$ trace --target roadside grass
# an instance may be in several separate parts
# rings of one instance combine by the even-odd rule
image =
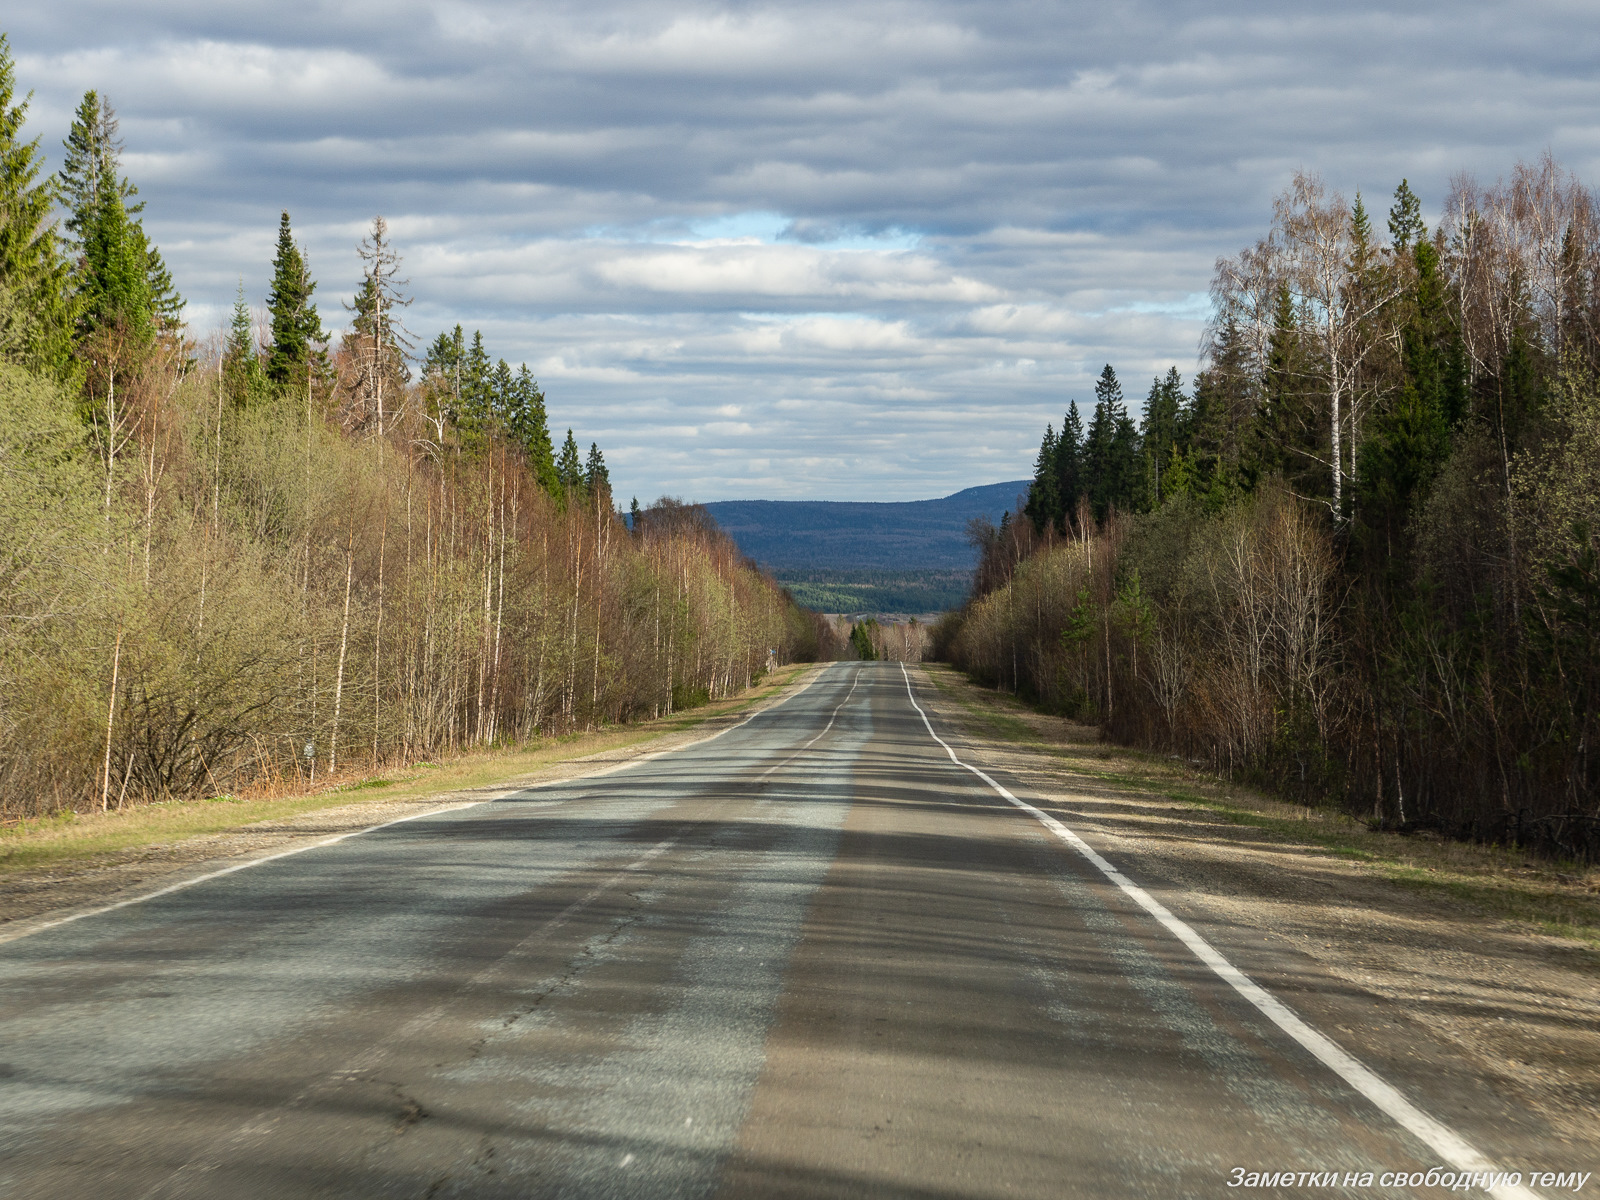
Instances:
[[[1352,862],[1404,889],[1518,923],[1539,932],[1600,947],[1600,868],[1572,863],[1535,861],[1516,848],[1450,841],[1430,834],[1404,834],[1370,829],[1364,822],[1332,809],[1293,804],[1203,773],[1158,754],[1099,741],[1097,730],[1043,715],[1015,697],[978,686],[947,665],[926,664],[933,683],[968,714],[974,731],[1059,760],[1064,774],[1083,776],[1208,813],[1232,826],[1247,829],[1273,845]]]
[[[122,856],[142,849],[155,853],[172,843],[355,804],[389,803],[506,784],[556,764],[634,746],[696,727],[713,718],[740,713],[783,689],[807,668],[803,663],[780,669],[743,694],[654,721],[550,738],[521,746],[469,750],[439,762],[415,763],[319,785],[315,791],[297,794],[223,795],[192,800],[156,802],[105,813],[61,813],[0,827],[0,874]]]

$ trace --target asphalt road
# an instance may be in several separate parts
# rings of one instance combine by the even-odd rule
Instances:
[[[1438,1046],[1290,950],[1187,910],[1180,890],[1106,871],[1065,835],[953,760],[916,708],[900,666],[832,665],[810,688],[711,741],[615,772],[384,828],[0,945],[0,1195],[15,1197],[759,1197],[1225,1196],[1234,1170],[1338,1172],[1320,1195],[1441,1195],[1437,1189],[1380,1186],[1383,1172],[1423,1172],[1467,1152],[1522,1171],[1549,1158],[1544,1132]],[[1205,960],[1185,931],[1239,977]]]

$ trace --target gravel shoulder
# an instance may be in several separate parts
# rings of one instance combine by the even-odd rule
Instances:
[[[1096,730],[1032,711],[1011,698],[973,685],[947,667],[928,665],[935,724],[962,733],[964,755],[1017,781],[1142,883],[1170,887],[1196,908],[1231,926],[1262,931],[1304,954],[1347,985],[1375,995],[1469,1059],[1501,1092],[1538,1113],[1563,1140],[1585,1147],[1595,1144],[1600,1091],[1600,870],[1528,862],[1514,851],[1372,832],[1342,816],[1287,805],[1196,773],[1176,761],[1099,742]]]
[[[65,918],[132,900],[214,872],[390,822],[502,797],[532,787],[603,773],[642,759],[678,750],[732,728],[810,685],[820,667],[787,670],[743,695],[673,719],[585,735],[523,754],[465,756],[438,769],[438,781],[411,767],[306,798],[313,808],[273,819],[254,819],[249,801],[238,803],[235,827],[212,832],[182,834],[107,852],[95,849],[90,837],[79,854],[71,847],[38,866],[7,864],[0,854],[0,943],[11,941]],[[50,830],[41,835],[11,836],[8,853],[15,854],[29,836],[52,836]],[[93,820],[114,830],[117,813]],[[192,809],[204,801],[171,807]]]

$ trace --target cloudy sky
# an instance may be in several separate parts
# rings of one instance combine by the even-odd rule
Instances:
[[[1548,148],[1589,183],[1600,179],[1600,18],[1593,3],[1165,4],[872,2],[791,4],[376,2],[232,4],[215,0],[58,0],[11,10],[4,25],[52,165],[83,90],[107,93],[122,117],[126,163],[200,335],[224,319],[241,278],[252,304],[264,298],[279,209],[287,207],[311,260],[326,323],[335,325],[360,273],[353,248],[375,212],[388,217],[415,299],[406,322],[424,341],[457,322],[482,330],[492,355],[529,364],[545,389],[555,430],[600,442],[625,497],[915,499],[1028,474],[1041,431],[1111,361],[1135,399],[1170,365],[1193,375],[1213,261],[1260,236],[1274,195],[1301,165],[1382,213],[1402,175],[1435,214],[1456,171],[1490,179]]]

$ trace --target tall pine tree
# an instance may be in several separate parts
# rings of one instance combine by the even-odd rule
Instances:
[[[516,404],[515,379],[507,361],[502,357],[496,363],[489,375],[488,386],[488,393],[490,397],[490,409],[494,417],[495,423],[500,429],[507,430],[512,413]]]
[[[1056,517],[1058,526],[1066,533],[1069,520],[1075,520],[1079,500],[1085,493],[1084,466],[1084,427],[1077,404],[1074,400],[1069,405],[1056,445],[1056,495],[1058,506]]]
[[[141,342],[159,334],[175,335],[179,331],[184,303],[157,248],[150,243],[139,218],[144,203],[130,203],[138,189],[120,174],[121,144],[115,112],[106,98],[92,89],[83,96],[64,146],[67,154],[59,177],[73,262],[74,285],[79,297],[79,334],[115,328]]]
[[[1096,404],[1091,419],[1084,450],[1085,488],[1096,519],[1103,520],[1113,506],[1123,509],[1135,507],[1138,465],[1138,432],[1127,413],[1120,385],[1111,366],[1107,363],[1096,385]]]
[[[1358,455],[1355,533],[1368,552],[1369,564],[1396,579],[1404,578],[1410,555],[1409,530],[1411,519],[1450,453],[1452,429],[1463,419],[1466,407],[1466,362],[1459,331],[1449,316],[1447,286],[1442,276],[1435,247],[1419,234],[1411,247],[1415,265],[1415,285],[1401,333],[1402,380],[1398,391],[1376,415]]]
[[[245,299],[243,285],[241,279],[231,319],[229,335],[224,348],[222,370],[225,390],[235,407],[247,407],[260,397],[266,383],[255,335],[253,320]]]
[[[109,102],[92,89],[82,98],[64,145],[66,153],[60,174],[61,200],[69,212],[64,224],[72,249],[80,252],[89,225],[105,188],[116,188],[126,202],[138,190],[117,176],[121,147],[118,137],[118,122]]]
[[[1037,532],[1041,533],[1056,522],[1062,509],[1057,491],[1056,467],[1057,439],[1052,427],[1048,423],[1036,460],[1034,475],[1026,499],[1024,510]]]
[[[531,474],[543,489],[553,496],[560,495],[561,485],[556,470],[553,448],[548,428],[544,396],[524,362],[514,378],[505,417],[507,435],[527,456]]]
[[[442,418],[458,424],[461,415],[460,392],[460,371],[465,352],[464,336],[461,325],[457,324],[452,332],[441,332],[427,350],[422,365],[422,380],[430,415],[435,419]]]
[[[1176,367],[1171,367],[1164,378],[1154,380],[1146,402],[1140,441],[1141,462],[1143,475],[1142,506],[1152,509],[1159,507],[1164,500],[1163,477],[1177,444],[1182,404],[1182,381]]]
[[[1268,341],[1259,404],[1251,422],[1250,435],[1243,456],[1250,479],[1274,474],[1282,477],[1293,491],[1303,495],[1318,494],[1326,489],[1328,432],[1313,387],[1310,354],[1288,286],[1282,283],[1275,293],[1272,328]]]
[[[463,429],[483,434],[491,428],[494,416],[493,365],[484,346],[481,331],[475,331],[472,341],[461,356],[458,372],[459,422]]]
[[[572,430],[568,428],[566,438],[556,462],[556,470],[559,483],[564,493],[569,497],[582,497],[585,482],[584,467]]]
[[[85,334],[100,330],[117,330],[135,343],[148,343],[156,333],[148,281],[148,249],[141,227],[129,218],[118,188],[104,188],[85,225],[79,284],[80,327]]]
[[[45,173],[38,139],[20,140],[30,95],[17,102],[15,94],[15,70],[7,36],[0,33],[0,355],[42,375],[74,385],[79,373],[73,354],[75,307],[70,280],[70,268],[62,253],[57,224],[51,216],[56,194],[55,180]]]
[[[1244,448],[1255,420],[1260,383],[1252,369],[1248,346],[1236,323],[1229,319],[1213,334],[1209,364],[1197,375],[1185,430],[1188,443],[1185,472],[1195,489],[1205,493],[1208,506],[1216,509],[1230,502],[1248,482],[1240,468]]]
[[[329,335],[323,330],[312,297],[316,284],[312,279],[303,253],[293,240],[289,214],[285,210],[281,214],[268,307],[271,317],[272,347],[265,366],[265,377],[282,386],[303,387]]]
[[[599,498],[609,496],[610,492],[609,473],[597,443],[592,442],[584,469],[584,487],[591,497]]]
[[[1402,180],[1395,193],[1395,199],[1390,211],[1388,221],[1393,253],[1398,256],[1406,253],[1412,246],[1426,237],[1426,228],[1421,217],[1420,201],[1411,190],[1406,179]]]

